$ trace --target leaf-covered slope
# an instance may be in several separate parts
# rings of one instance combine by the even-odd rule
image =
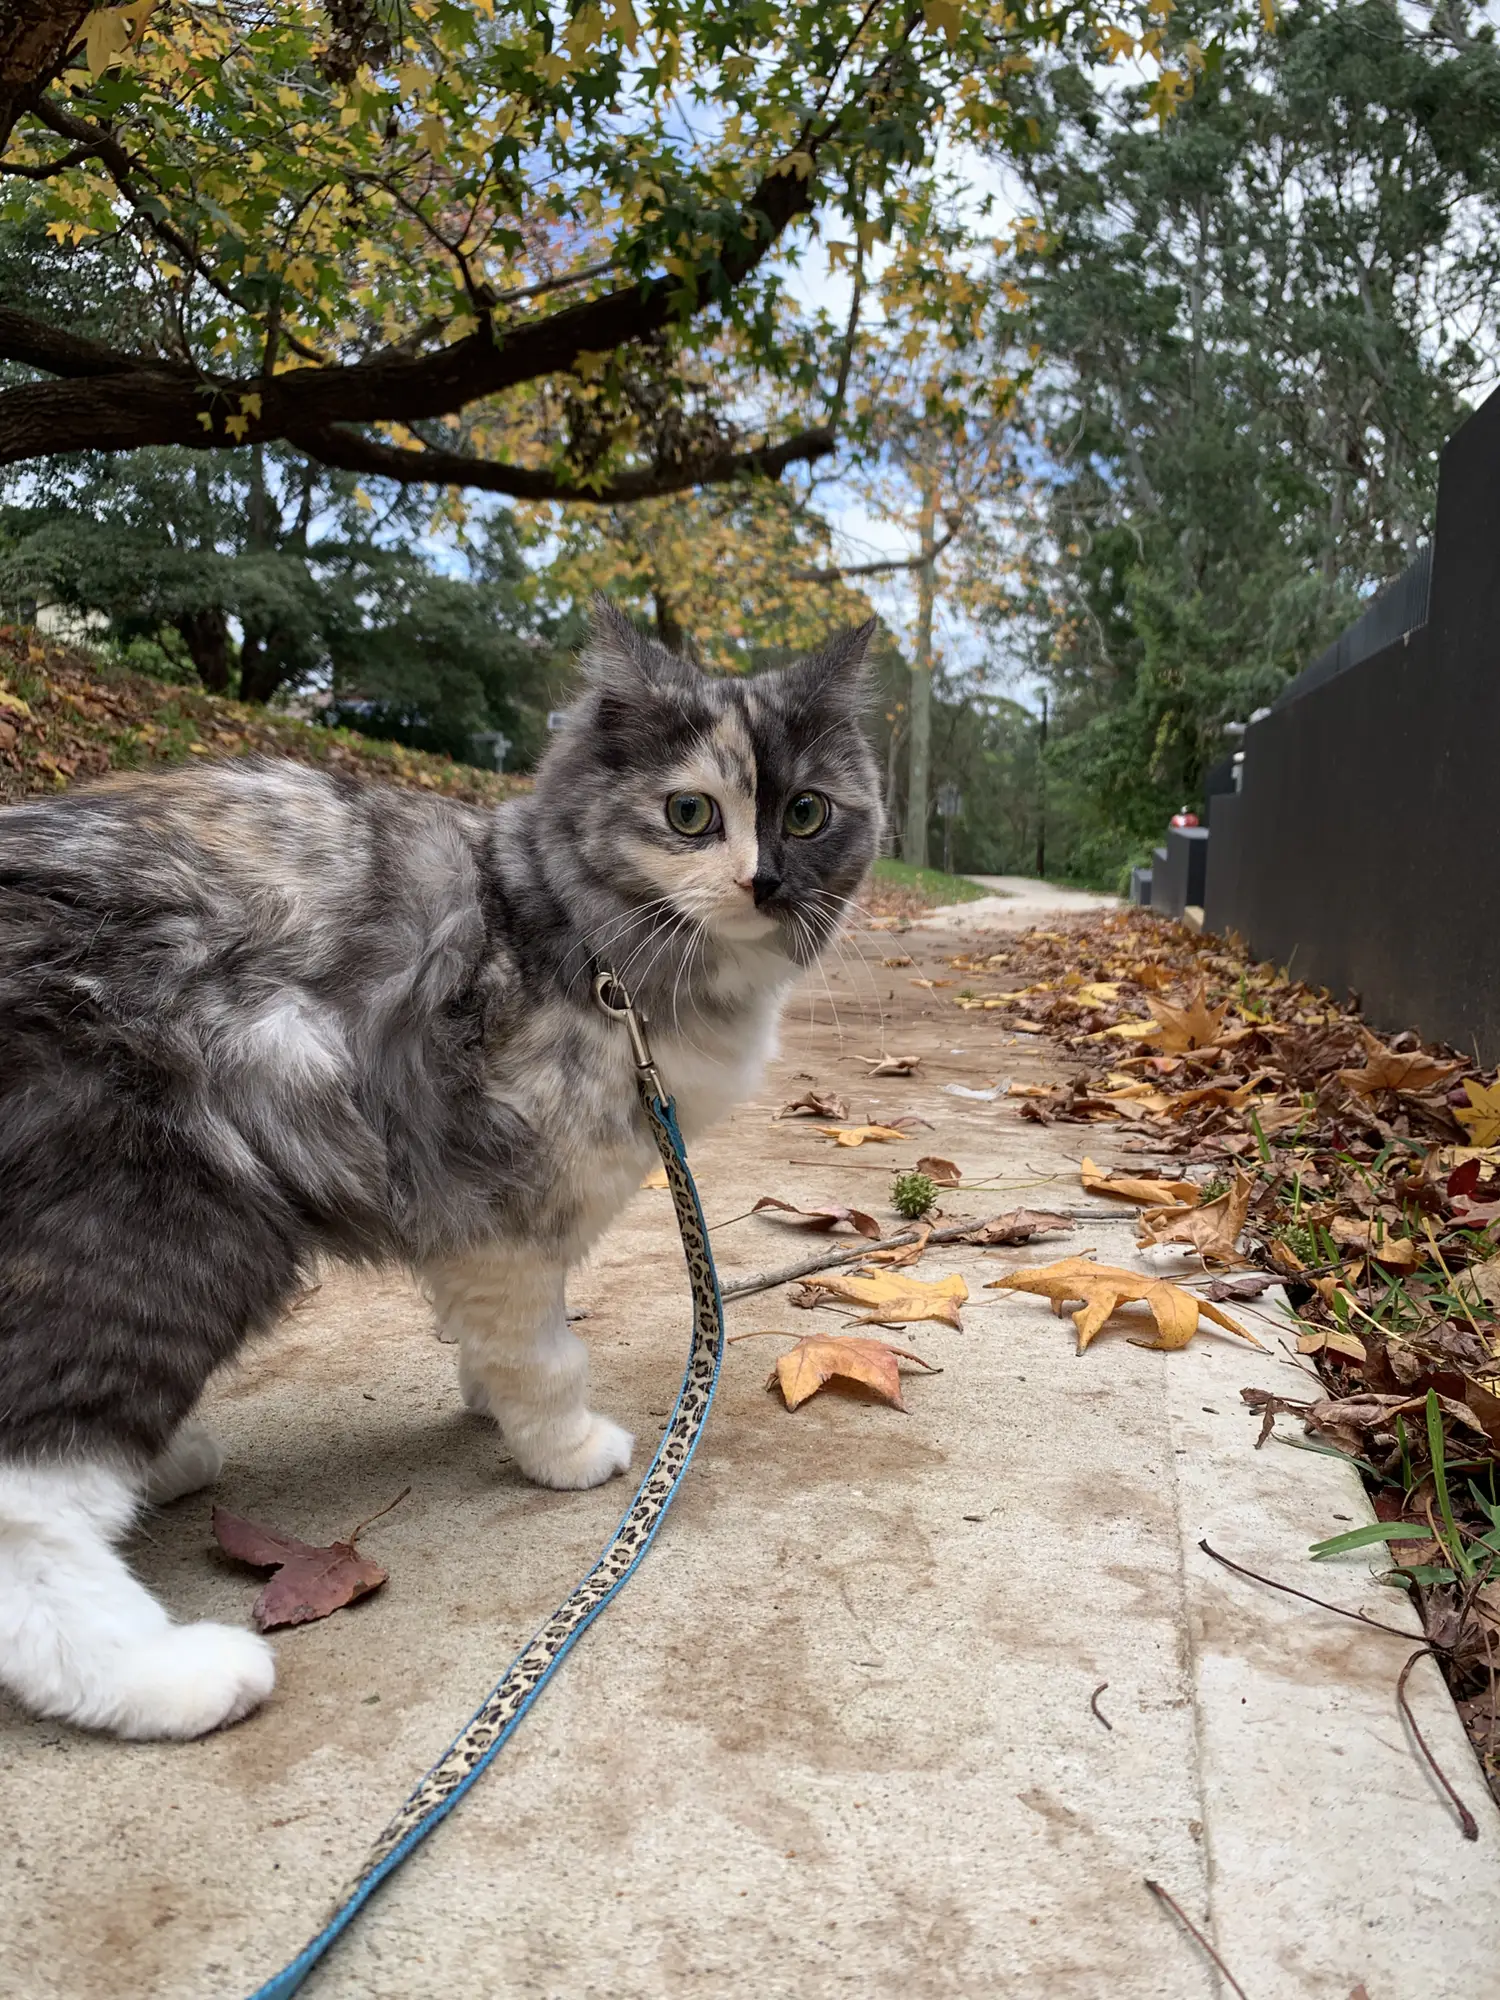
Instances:
[[[303,722],[220,697],[108,669],[75,650],[47,641],[29,627],[0,626],[0,804],[59,789],[116,771],[182,763],[190,759],[264,753],[479,804],[498,802],[521,788],[522,782],[391,743]]]

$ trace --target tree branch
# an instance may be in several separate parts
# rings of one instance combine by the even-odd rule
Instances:
[[[53,375],[78,378],[117,375],[135,370],[175,373],[190,384],[199,380],[194,370],[184,364],[152,357],[137,357],[108,347],[88,338],[61,331],[16,310],[0,304],[0,359],[19,362]]]
[[[776,479],[792,463],[814,461],[834,451],[833,432],[821,427],[800,432],[777,445],[744,452],[724,451],[625,472],[596,488],[562,478],[546,469],[507,465],[437,448],[416,450],[388,445],[342,428],[330,427],[291,435],[287,441],[322,464],[370,476],[414,483],[473,487],[533,502],[556,501],[589,505],[621,504],[752,476]]]
[[[111,133],[76,116],[72,111],[48,98],[39,98],[33,107],[37,118],[58,136],[75,139],[89,153],[98,157],[134,214],[143,221],[221,298],[240,312],[248,310],[232,289],[216,276],[191,240],[160,212],[160,203],[144,200],[137,186],[137,169],[128,152]],[[283,331],[283,338],[304,359],[320,365],[326,360],[318,351]]]
[[[0,175],[39,181],[47,180],[71,169],[99,152],[100,146],[95,142],[75,146],[72,150],[49,161],[29,166],[0,160]]]
[[[37,95],[61,69],[90,9],[87,0],[11,0],[0,12],[0,152],[7,145],[17,119],[34,107]]]
[[[882,559],[860,564],[789,571],[787,575],[789,581],[833,584],[847,578],[879,575],[920,569],[939,554],[954,540],[954,531],[950,530],[935,541],[931,550],[903,558]]]
[[[522,322],[495,333],[484,327],[428,355],[414,357],[392,352],[346,366],[317,366],[244,381],[189,372],[178,364],[119,353],[112,373],[97,365],[79,367],[79,345],[72,336],[37,328],[25,352],[10,355],[52,373],[95,377],[87,397],[62,382],[28,384],[0,394],[0,464],[87,450],[118,451],[159,444],[224,444],[226,417],[241,418],[247,394],[260,402],[245,434],[253,441],[306,436],[336,424],[417,421],[449,415],[477,400],[573,367],[581,353],[612,351],[656,333],[680,306],[682,287],[676,278],[657,277]],[[789,224],[812,206],[811,178],[772,169],[756,187],[722,251],[717,272],[687,309],[700,310],[744,280],[763,260]],[[694,481],[677,478],[672,490]]]

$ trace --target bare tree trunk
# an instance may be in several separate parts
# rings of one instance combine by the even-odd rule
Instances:
[[[927,834],[931,740],[931,690],[933,671],[933,621],[936,592],[936,565],[935,532],[937,473],[931,461],[919,467],[919,524],[918,613],[915,654],[910,675],[907,808],[902,858],[916,867],[928,866]]]
[[[899,769],[899,751],[904,738],[904,732],[899,721],[893,719],[888,744],[885,783],[885,822],[888,829],[894,827],[896,820],[896,804]]]
[[[653,588],[654,613],[657,637],[663,646],[682,657],[692,659],[696,655],[691,636],[678,617],[668,595],[659,584]]]
[[[227,692],[229,681],[229,638],[226,614],[220,607],[207,607],[177,616],[174,623],[187,648],[203,686],[212,693]]]

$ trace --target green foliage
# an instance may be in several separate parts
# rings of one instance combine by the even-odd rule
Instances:
[[[11,505],[0,511],[0,608],[38,601],[107,619],[106,643],[137,670],[262,702],[297,691],[327,695],[330,720],[354,723],[363,732],[466,758],[473,733],[497,728],[512,740],[512,769],[539,753],[553,684],[565,676],[556,623],[537,612],[534,585],[505,514],[475,523],[462,549],[444,552],[461,574],[441,574],[421,545],[428,512],[417,489],[391,489],[378,510],[348,475],[324,472],[281,447],[257,448],[235,457],[214,459],[172,448],[51,465],[10,479]]]
[[[65,404],[28,396],[24,383],[0,398],[0,449],[37,453],[175,443],[299,442],[329,462],[376,473],[381,453],[406,461],[398,477],[472,482],[521,497],[587,497],[627,468],[676,491],[735,442],[802,417],[804,436],[826,421],[844,315],[800,304],[785,276],[815,230],[847,266],[926,245],[953,143],[1028,144],[1010,101],[1031,49],[1054,44],[1087,56],[1114,0],[1035,10],[902,0],[657,0],[638,15],[630,0],[513,0],[365,0],[349,6],[222,4],[100,8],[58,76],[25,74],[29,42],[4,97],[18,114],[0,187],[0,220],[34,232],[52,270],[115,259],[135,297],[138,336],[117,350],[122,369],[154,356],[152,394],[132,401],[94,388],[97,368],[77,369],[52,280],[7,296],[34,324],[0,329],[0,357],[76,379]],[[460,474],[421,469],[424,448],[454,454]],[[464,412],[458,438],[410,428]],[[712,347],[716,366],[690,385],[692,356]],[[726,355],[739,373],[734,397],[716,393]],[[754,381],[770,408],[752,413],[738,392]]]
[[[1169,41],[1203,50],[1191,97],[1158,129],[1144,119],[1146,88],[1060,63],[1041,65],[1031,87],[1040,140],[1023,167],[1038,226],[1016,232],[1017,297],[998,332],[1006,353],[1035,351],[1032,507],[1013,522],[1021,552],[1003,605],[1008,620],[1030,621],[1036,670],[1052,687],[1055,721],[1047,768],[1074,818],[1069,865],[1102,880],[1151,844],[1171,810],[1198,802],[1204,770],[1232,747],[1223,727],[1271,699],[1414,554],[1430,528],[1438,452],[1494,358],[1493,300],[1500,294],[1500,60],[1487,27],[1471,35],[1446,8],[1424,23],[1385,0],[1342,6],[1307,0],[1282,16],[1276,35],[1218,33],[1219,14],[1188,0],[1171,15]]]
[[[934,907],[980,899],[988,892],[972,881],[931,868],[921,869],[891,857],[876,861],[872,872],[876,882],[912,891]]]

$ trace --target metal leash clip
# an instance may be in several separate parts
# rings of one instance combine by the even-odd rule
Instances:
[[[637,1012],[630,995],[613,968],[605,968],[594,979],[594,996],[602,1012],[625,1023],[640,1083],[645,1094],[665,1103],[666,1093],[653,1059],[646,1033],[644,1017]]]

